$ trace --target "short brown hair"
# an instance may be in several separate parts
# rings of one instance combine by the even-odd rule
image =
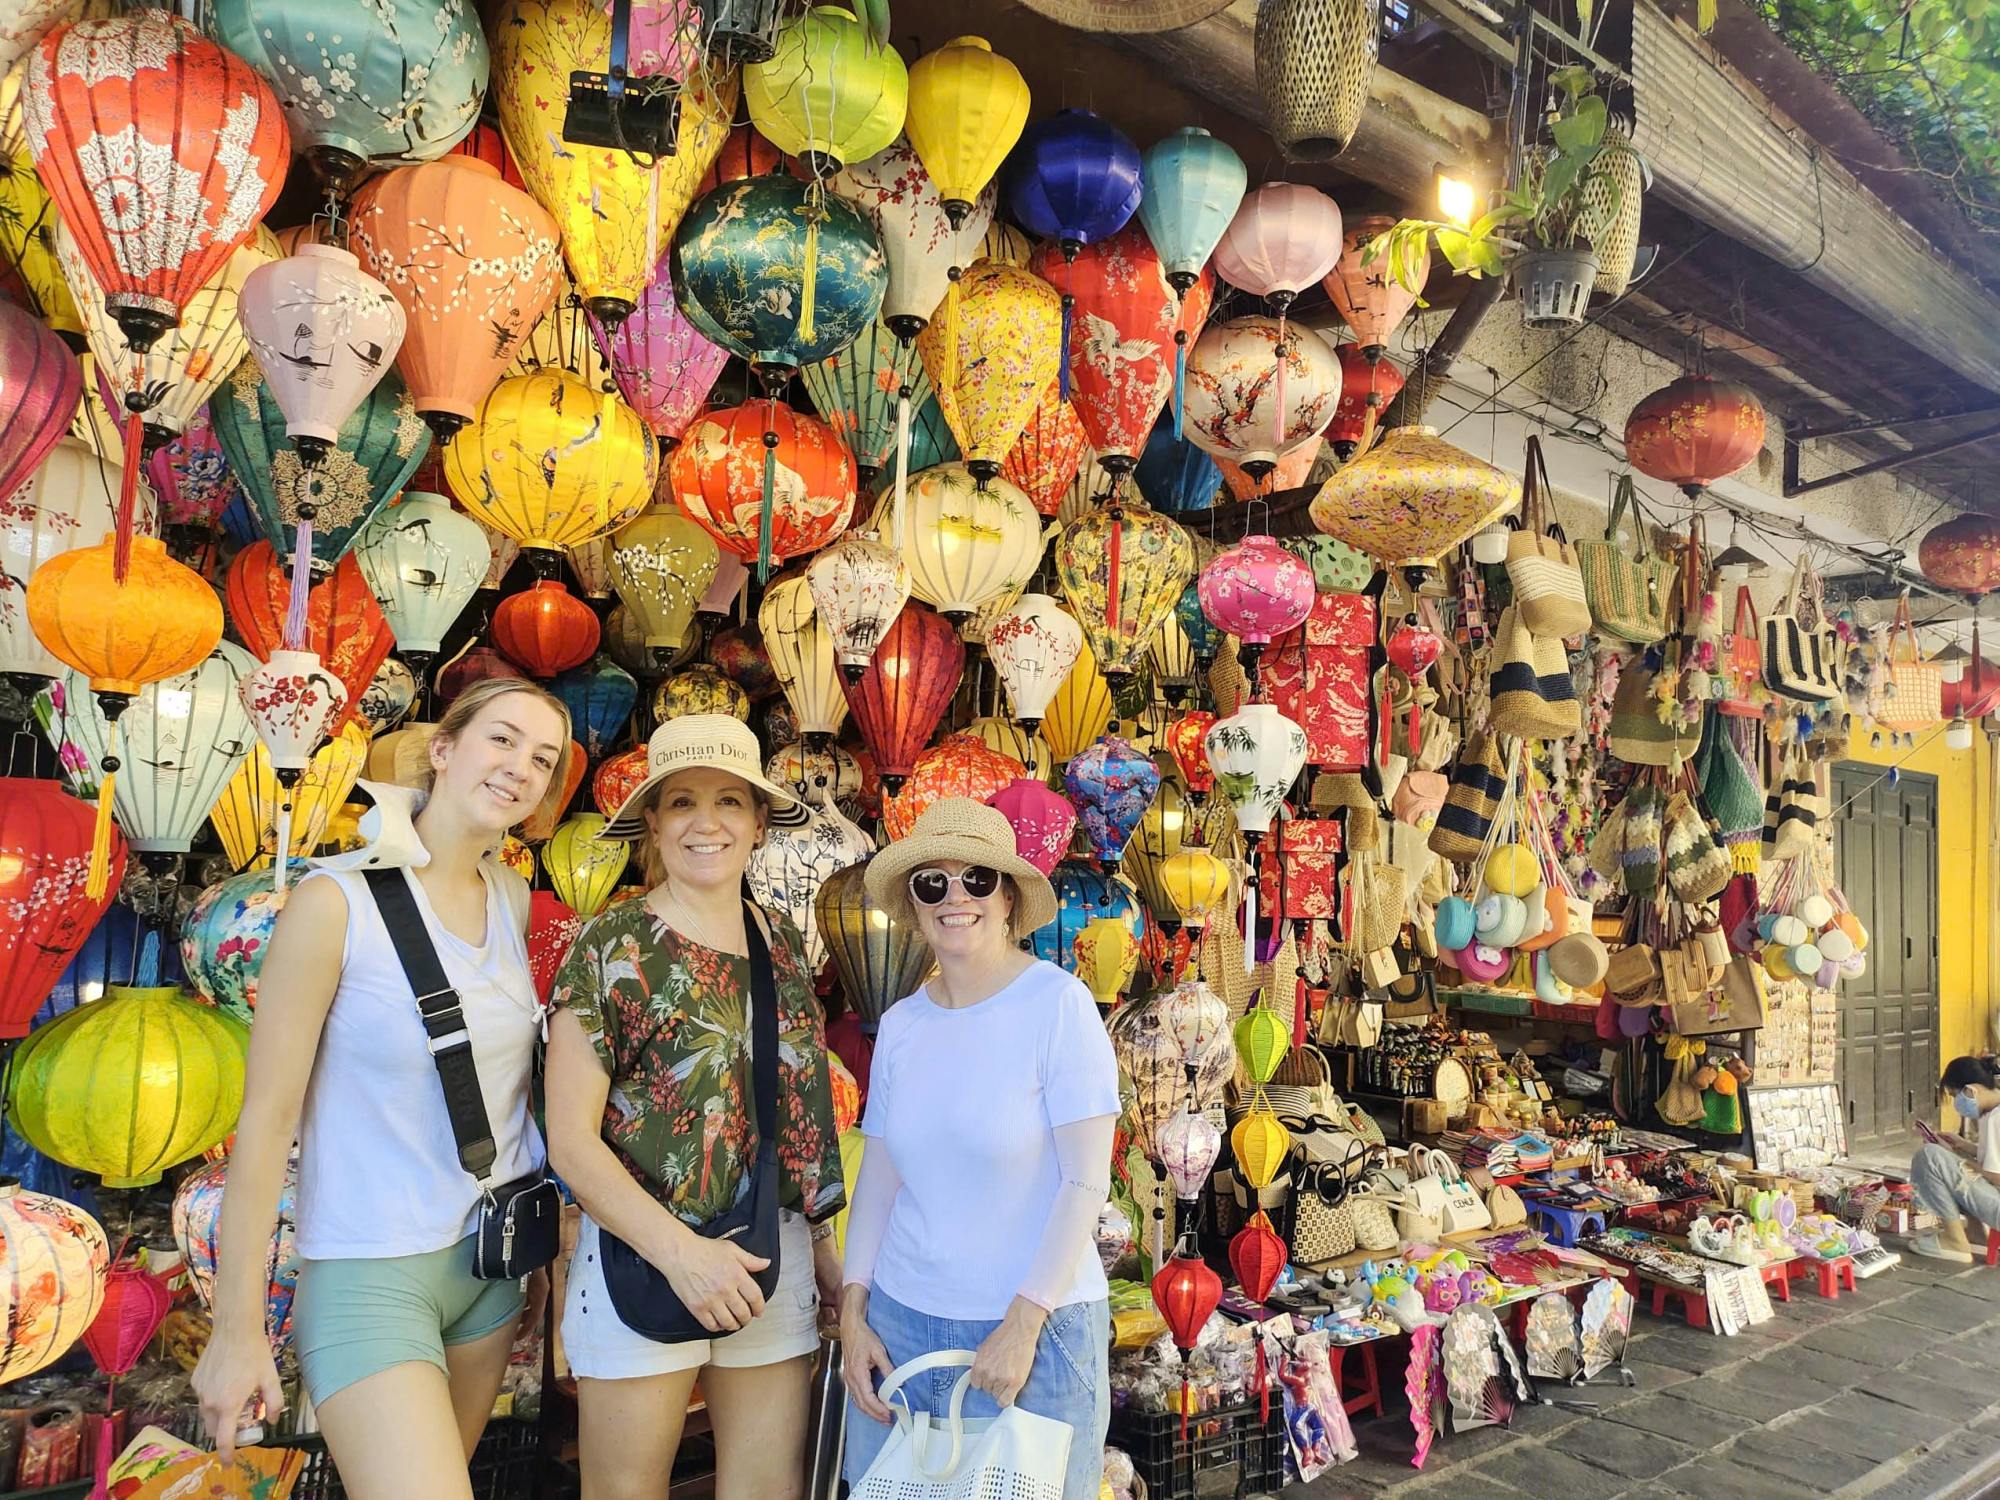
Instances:
[[[487,705],[510,694],[525,694],[550,707],[561,718],[563,746],[540,804],[514,827],[540,820],[552,822],[560,816],[566,797],[569,766],[574,749],[570,712],[565,702],[538,684],[525,678],[501,677],[480,680],[460,692],[448,705],[429,742],[455,742]],[[433,785],[435,773],[427,754],[417,784],[427,796]]]

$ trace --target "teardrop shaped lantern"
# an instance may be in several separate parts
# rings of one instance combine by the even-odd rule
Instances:
[[[1256,480],[1271,472],[1281,455],[1317,436],[1329,422],[1343,389],[1339,363],[1323,339],[1305,330],[1288,330],[1280,319],[1250,315],[1208,326],[1190,354],[1185,420],[1188,439],[1214,457],[1236,463]]]
[[[840,685],[886,788],[894,793],[914,769],[916,758],[935,729],[958,686],[964,663],[964,648],[949,620],[913,600],[901,611],[858,681]]]
[[[609,331],[592,319],[593,336],[623,397],[664,447],[676,444],[705,405],[729,354],[697,329],[676,301],[669,253],[662,253],[632,313]]]
[[[834,635],[819,610],[806,575],[794,572],[774,579],[766,591],[757,617],[773,667],[796,717],[799,731],[812,746],[829,740],[839,731],[849,712],[849,700],[844,694]]]
[[[1150,758],[1122,737],[1106,735],[1071,759],[1065,771],[1064,786],[1086,832],[1093,857],[1109,867],[1120,861],[1137,825],[1159,789],[1162,777]]]
[[[1466,539],[1520,504],[1521,488],[1519,480],[1442,439],[1432,428],[1392,428],[1377,445],[1331,475],[1312,502],[1310,513],[1315,527],[1389,566],[1430,566]]]
[[[924,811],[937,801],[948,798],[966,798],[983,804],[1026,773],[1020,761],[994,750],[970,734],[949,734],[920,754],[906,783],[888,801],[884,810],[884,829],[892,840],[909,834]]]
[[[901,555],[867,534],[852,531],[814,557],[805,574],[813,600],[832,639],[841,672],[850,680],[858,679],[887,630],[911,596],[911,572]]]
[[[1063,345],[1061,303],[1055,289],[1028,270],[981,260],[966,270],[958,283],[956,317],[933,320],[917,338],[918,348],[943,415],[973,475],[988,479],[997,476],[1044,392],[1058,377]]]
[[[1044,874],[1050,876],[1069,847],[1077,819],[1074,806],[1040,780],[1021,777],[986,798],[987,804],[1004,812],[1014,829],[1016,852]]]
[[[1328,296],[1353,334],[1360,352],[1372,364],[1380,359],[1394,334],[1414,307],[1418,296],[1391,274],[1387,255],[1368,261],[1365,255],[1370,244],[1395,226],[1395,217],[1385,214],[1365,214],[1346,222],[1343,249],[1336,265],[1322,280]],[[1421,288],[1428,273],[1429,251],[1426,239],[1412,269],[1411,282]]]
[[[1765,443],[1766,418],[1761,404],[1753,391],[1739,383],[1690,373],[1638,401],[1626,421],[1625,438],[1629,463],[1647,476],[1677,485],[1691,495],[1718,479],[1730,476],[1754,461]]]
[[[12,497],[27,482],[69,430],[83,396],[83,376],[77,358],[55,333],[29,312],[0,301],[0,368],[8,372],[4,386],[0,386],[0,496]]]
[[[1122,676],[1137,670],[1150,640],[1194,574],[1194,544],[1182,525],[1141,505],[1113,503],[1083,514],[1064,527],[1056,545],[1057,576],[1087,638],[1099,669],[1108,676]]]
[[[874,902],[865,889],[866,860],[827,876],[814,900],[817,926],[831,953],[847,1003],[861,1021],[863,1031],[872,1036],[886,1009],[918,988],[933,964],[932,954],[913,919],[897,916]]]
[[[1251,844],[1268,830],[1278,808],[1304,766],[1307,749],[1306,732],[1269,703],[1249,703],[1208,729],[1205,745],[1219,788],[1235,810],[1239,828]]]
[[[1142,154],[1144,192],[1137,215],[1164,265],[1169,282],[1183,294],[1195,285],[1240,205],[1247,185],[1247,168],[1233,149],[1200,127],[1184,127],[1166,135]]]
[[[1270,1186],[1290,1151],[1292,1135],[1268,1108],[1253,1108],[1242,1117],[1230,1131],[1230,1142],[1239,1172],[1255,1191]]]
[[[1114,918],[1098,918],[1090,922],[1076,937],[1072,946],[1076,965],[1075,972],[1101,1007],[1114,1007],[1137,971],[1138,946],[1125,924]]]
[[[1273,1010],[1261,1005],[1248,1010],[1234,1027],[1233,1042],[1238,1058],[1253,1083],[1260,1086],[1270,1081],[1292,1046],[1291,1026]]]
[[[1019,591],[1033,573],[1041,558],[1041,525],[1036,511],[1023,492],[1003,478],[978,479],[967,464],[951,463],[927,469],[910,480],[898,524],[909,569],[912,594],[958,624],[989,602]],[[878,532],[893,520],[893,497],[875,515]]]
[[[1312,571],[1271,536],[1250,536],[1241,543],[1217,554],[1200,572],[1198,582],[1202,611],[1219,628],[1240,638],[1239,660],[1247,671],[1262,645],[1299,627],[1311,612],[1316,595]]]
[[[1099,669],[1087,634],[1068,674],[1062,680],[1043,715],[1042,731],[1056,762],[1063,765],[1115,724],[1118,716],[1110,683]]]
[[[827,956],[827,943],[818,926],[816,903],[821,887],[833,873],[867,859],[875,850],[875,840],[845,817],[829,800],[810,809],[804,824],[768,827],[751,855],[745,875],[753,899],[768,910],[783,911],[797,927],[805,943],[808,971],[816,974]]]
[[[676,648],[687,636],[698,603],[717,575],[721,560],[720,548],[706,530],[676,507],[656,503],[615,533],[610,548],[612,580],[619,597],[637,621],[645,646],[656,650]]]
[[[92,1215],[60,1199],[26,1190],[12,1180],[0,1183],[0,1317],[4,1317],[9,1336],[0,1347],[0,1384],[29,1377],[67,1353],[94,1321],[100,1309],[111,1254],[104,1231]]]
[[[1221,1132],[1206,1114],[1185,1107],[1167,1118],[1155,1132],[1155,1143],[1175,1198],[1192,1202],[1202,1197],[1222,1144]]]
[[[905,128],[910,144],[933,183],[951,224],[969,229],[975,204],[987,193],[1027,122],[1030,92],[1018,68],[981,37],[961,35],[919,58],[909,69]]]
[[[866,159],[852,162],[830,180],[830,191],[861,209],[874,225],[888,265],[888,284],[881,320],[903,342],[911,341],[938,312],[990,223],[996,196],[991,190],[977,195],[957,225],[913,147],[901,139]]]
[[[380,512],[355,544],[354,559],[394,636],[398,649],[421,664],[441,649],[443,638],[483,581],[492,551],[484,528],[438,495],[411,489],[394,506]]]
[[[743,97],[753,126],[784,153],[799,157],[815,179],[838,173],[844,164],[868,158],[890,146],[902,131],[907,102],[908,75],[899,52],[875,39],[853,10],[834,5],[813,5],[780,29],[772,56],[743,69]]]
[[[559,825],[544,850],[543,862],[557,895],[586,921],[606,907],[628,862],[632,846],[627,840],[598,838],[606,820],[599,814],[578,812]]]
[[[1363,117],[1379,52],[1380,0],[1259,0],[1254,35],[1256,89],[1265,106],[1269,130],[1287,157],[1302,161],[1327,161],[1338,157],[1350,145]]]
[[[855,459],[828,424],[772,400],[756,400],[705,414],[694,422],[670,460],[665,492],[727,552],[764,570],[827,545],[848,524],[856,494]]]
[[[1041,721],[1050,702],[1074,666],[1084,643],[1084,633],[1074,618],[1046,594],[1025,594],[987,630],[985,647],[1006,690],[1015,718],[1031,733]]]
[[[931,384],[912,344],[898,337],[887,322],[879,320],[864,329],[853,345],[801,370],[801,379],[816,409],[851,450],[857,463],[859,488],[872,491],[878,475],[896,464],[900,396],[906,391],[913,413],[931,399]]]
[[[1366,350],[1356,343],[1341,343],[1335,351],[1342,370],[1342,394],[1324,435],[1343,464],[1359,449],[1371,445],[1383,410],[1401,390],[1406,380],[1401,371],[1386,358],[1371,358]]]
[[[1230,1239],[1228,1251],[1230,1265],[1244,1294],[1251,1302],[1261,1305],[1266,1302],[1289,1261],[1289,1253],[1283,1239],[1277,1234],[1265,1212],[1260,1209],[1244,1228]]]

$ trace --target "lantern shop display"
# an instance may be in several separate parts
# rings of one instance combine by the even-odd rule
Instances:
[[[900,503],[904,511],[897,523],[910,576],[910,593],[957,623],[988,602],[1020,591],[1042,555],[1040,519],[1025,493],[997,475],[980,481],[967,465],[954,463],[930,468],[913,477],[900,501],[890,495],[874,518],[878,534],[885,530],[891,508]]]
[[[1679,486],[1692,496],[1716,480],[1734,474],[1753,461],[1764,446],[1766,415],[1755,394],[1742,384],[1701,375],[1685,375],[1637,402],[1626,421],[1625,440],[1629,463],[1643,474]]]
[[[212,1310],[221,1213],[228,1168],[227,1159],[205,1165],[182,1181],[175,1194],[172,1210],[173,1235],[188,1268],[189,1277],[203,1306]],[[294,1297],[301,1262],[295,1246],[298,1160],[295,1152],[288,1161],[278,1201],[276,1221],[266,1260],[265,1333],[274,1353],[290,1343]]]
[[[897,460],[900,423],[910,422],[912,449],[917,445],[916,414],[932,402],[931,385],[912,344],[900,338],[885,321],[879,320],[865,329],[851,346],[801,370],[801,379],[816,409],[854,453],[860,487],[870,491],[883,470],[893,470]],[[903,392],[907,392],[908,410],[903,408]]]
[[[815,973],[825,960],[828,947],[818,925],[817,900],[821,887],[833,873],[866,860],[875,850],[875,839],[847,819],[828,797],[810,810],[804,824],[769,827],[751,857],[745,873],[752,897],[767,908],[785,913],[799,930],[805,942],[808,967]]]
[[[893,794],[914,769],[917,755],[928,742],[958,686],[964,664],[964,648],[948,620],[924,606],[911,601],[901,611],[858,680],[839,684],[885,785]]]
[[[854,458],[829,425],[774,401],[754,401],[702,415],[670,458],[667,486],[673,502],[707,532],[724,552],[764,568],[815,551],[832,541],[848,523],[857,491]]]
[[[872,1035],[885,1009],[915,991],[932,966],[933,958],[914,921],[905,922],[871,900],[865,889],[866,860],[833,873],[824,880],[815,899],[816,926],[831,955],[843,989],[865,1032]]]
[[[91,1215],[63,1200],[27,1190],[11,1180],[0,1182],[0,1314],[4,1314],[8,1336],[0,1347],[0,1386],[28,1377],[66,1354],[91,1325],[100,1311],[111,1254],[104,1230]]]
[[[1100,671],[1087,639],[1067,674],[1051,698],[1041,724],[1042,733],[1057,764],[1063,764],[1118,721],[1111,684]]]

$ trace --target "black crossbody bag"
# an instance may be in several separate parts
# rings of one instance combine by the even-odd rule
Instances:
[[[472,1270],[476,1279],[496,1281],[518,1279],[552,1263],[560,1246],[561,1192],[543,1168],[507,1183],[494,1184],[490,1176],[498,1154],[458,994],[446,976],[402,869],[374,869],[363,872],[414,995],[443,1091],[460,1163],[478,1185],[481,1194]]]
[[[769,1262],[752,1277],[767,1300],[776,1289],[780,1270],[779,1217],[780,1174],[776,1151],[778,1025],[776,988],[769,950],[754,909],[745,903],[745,929],[750,967],[753,1040],[752,1078],[759,1145],[748,1192],[732,1207],[696,1230],[704,1238],[730,1238],[742,1249]],[[623,1240],[599,1226],[599,1246],[608,1294],[618,1316],[631,1330],[657,1343],[676,1344],[713,1337],[674,1291],[667,1277]]]

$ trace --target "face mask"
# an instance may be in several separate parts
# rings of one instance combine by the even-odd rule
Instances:
[[[1968,1086],[1960,1090],[1953,1098],[1954,1107],[1961,1116],[1969,1120],[1977,1120],[1980,1116],[1981,1110],[1972,1088]]]

